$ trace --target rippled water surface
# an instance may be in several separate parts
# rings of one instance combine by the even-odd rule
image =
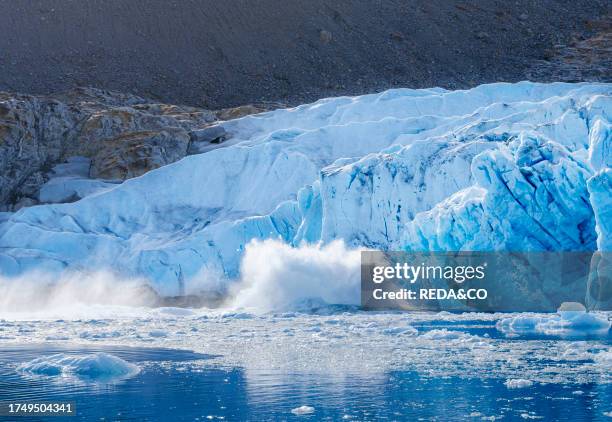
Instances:
[[[0,346],[0,401],[22,400],[75,401],[78,415],[65,420],[143,420],[160,421],[179,420],[458,420],[556,420],[579,421],[608,420],[612,410],[612,386],[605,374],[606,362],[601,375],[583,378],[580,371],[602,370],[585,355],[568,356],[563,360],[533,356],[534,365],[543,365],[541,373],[570,371],[570,376],[558,382],[544,378],[522,388],[507,388],[507,376],[499,376],[500,367],[492,366],[490,374],[483,368],[478,376],[472,367],[486,368],[479,360],[511,359],[513,347],[517,352],[517,362],[499,363],[519,368],[530,345],[544,344],[553,349],[561,344],[571,344],[570,351],[610,353],[610,334],[568,340],[532,334],[523,338],[504,338],[490,321],[429,321],[413,322],[411,354],[430,356],[431,371],[423,371],[424,362],[419,360],[417,365],[388,362],[375,370],[364,362],[364,371],[359,371],[359,362],[354,362],[338,371],[316,368],[316,360],[310,366],[297,359],[278,364],[279,355],[291,360],[296,350],[278,350],[275,356],[270,353],[269,365],[255,365],[246,359],[245,365],[231,365],[219,355],[164,348],[116,346],[100,344],[77,345],[71,341],[38,343],[9,342]],[[21,364],[54,356],[88,356],[96,353],[106,353],[138,366],[141,371],[131,377],[100,381],[69,376],[49,376],[24,372]],[[440,340],[439,348],[450,347],[444,355],[432,354],[428,348],[437,347],[418,338]],[[475,345],[498,348],[499,354],[474,353]],[[331,326],[338,326],[338,318],[306,317],[312,323],[323,319]],[[390,340],[407,336],[396,327],[390,327]],[[241,344],[229,339],[227,353],[236,353]],[[259,347],[243,340],[242,345],[247,357],[251,346],[255,352]],[[330,345],[323,341],[320,345],[323,356],[328,356]],[[322,330],[313,330],[309,335],[319,339]],[[302,406],[313,407],[302,414],[296,410]],[[283,345],[277,338],[268,338],[269,342]],[[37,322],[29,322],[27,326],[35,331]],[[394,354],[382,354],[379,358],[388,360]],[[571,371],[575,371],[577,383],[571,380]],[[150,330],[154,339],[162,335]],[[309,346],[317,347],[311,336]],[[392,347],[402,345],[388,340]],[[242,334],[248,338],[248,327]],[[304,354],[314,353],[310,348]]]

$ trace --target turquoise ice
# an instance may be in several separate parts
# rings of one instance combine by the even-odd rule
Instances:
[[[77,202],[29,207],[9,216],[0,227],[0,274],[11,277],[33,271],[59,273],[65,270],[109,269],[130,277],[146,277],[160,294],[179,294],[184,283],[204,272],[220,274],[230,280],[239,276],[241,258],[248,243],[255,239],[279,239],[292,246],[342,239],[349,247],[382,249],[491,250],[610,250],[612,163],[610,119],[612,87],[608,84],[539,84],[524,82],[485,85],[466,91],[396,89],[365,96],[331,98],[290,109],[269,112],[223,123],[226,131],[233,136],[229,146],[193,156],[90,195]]]

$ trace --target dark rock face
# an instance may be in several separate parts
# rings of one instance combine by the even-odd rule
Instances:
[[[75,129],[82,116],[80,112],[63,103],[55,100],[22,95],[12,95],[0,93],[0,205],[8,203],[19,203],[30,204],[31,201],[21,201],[27,198],[33,200],[37,186],[44,182],[43,174],[49,164],[61,160],[67,145],[76,135]]]
[[[165,130],[155,131],[133,131],[113,138],[103,143],[92,162],[90,176],[95,178],[123,180],[141,175],[151,170],[179,160],[186,155],[189,142],[189,134],[185,129],[169,127]]]
[[[216,109],[261,101],[284,101],[294,105],[325,97],[373,92],[393,87],[426,87],[465,88],[487,82],[524,80],[530,76],[526,71],[537,60],[546,59],[555,45],[568,44],[574,32],[589,37],[591,20],[610,13],[610,0],[392,0],[378,1],[356,0],[256,0],[113,0],[0,0],[0,52],[0,90],[48,94],[86,85],[132,93],[157,99],[161,102],[187,104]],[[531,73],[538,81],[550,81],[566,77],[556,75],[554,65]]]
[[[557,81],[571,82],[584,81],[612,81],[612,14],[587,21],[589,30],[587,34],[576,34],[566,43],[555,44],[552,48],[546,51],[544,57],[540,60],[535,61],[527,72],[529,79],[539,80],[547,77]]]
[[[187,152],[189,154],[196,154],[204,152],[209,148],[211,144],[219,144],[225,141],[228,136],[229,136],[225,130],[221,125],[215,125],[207,128],[195,130],[190,133],[190,141],[189,148]]]
[[[49,195],[40,195],[40,189],[51,177],[55,177],[52,167],[73,157],[84,157],[89,166],[85,177],[118,181],[138,176],[150,170],[175,162],[188,154],[200,153],[200,148],[215,146],[229,136],[221,126],[213,125],[221,117],[237,117],[264,110],[260,107],[249,106],[215,112],[193,107],[161,104],[135,96],[101,90],[81,88],[70,92],[51,97],[4,93],[0,93],[0,211],[13,211],[25,206],[31,206]]]

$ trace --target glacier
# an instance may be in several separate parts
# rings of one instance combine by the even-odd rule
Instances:
[[[305,244],[327,244],[340,239],[351,248],[372,248],[386,250],[525,250],[612,251],[612,209],[612,134],[610,115],[612,108],[612,85],[599,83],[545,84],[524,82],[485,84],[469,90],[419,89],[395,89],[372,95],[323,99],[311,104],[249,116],[221,123],[232,139],[216,149],[188,157],[117,185],[110,184],[85,192],[79,201],[65,204],[49,204],[22,209],[0,219],[0,276],[10,278],[36,271],[58,275],[66,271],[112,270],[126,277],[146,278],[160,295],[183,295],[186,284],[212,273],[225,280],[239,279],[242,259],[248,245],[255,240],[276,239],[295,249]]]

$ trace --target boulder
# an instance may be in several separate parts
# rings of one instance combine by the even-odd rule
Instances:
[[[220,144],[225,141],[228,135],[224,128],[219,125],[215,125],[202,129],[194,130],[189,133],[190,137],[190,141],[187,153],[191,155],[205,152],[209,150],[217,144]]]

